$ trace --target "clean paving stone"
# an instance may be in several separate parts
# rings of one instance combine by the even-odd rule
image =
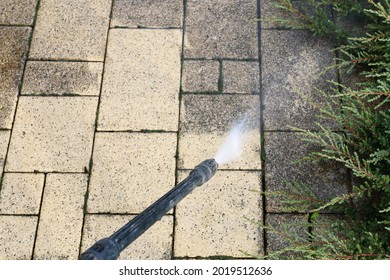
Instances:
[[[219,71],[220,63],[214,60],[185,60],[183,64],[182,88],[184,92],[217,92],[218,90],[219,77],[220,75]]]
[[[42,259],[51,260],[62,259],[73,260],[78,259],[84,212],[84,204],[87,187],[87,174],[48,174],[46,180],[41,212],[40,216],[34,255],[34,259]]]
[[[109,27],[109,19],[111,7],[111,0],[98,0],[94,1],[84,0],[71,0],[65,1],[41,0],[40,4],[30,50],[29,58],[38,59],[61,59],[76,60],[103,61],[105,52],[107,31]]]
[[[40,206],[44,181],[44,174],[22,173],[5,173],[3,178],[0,196],[0,214],[33,214],[38,215]]]
[[[34,18],[37,0],[8,0],[0,2],[0,24],[7,25],[32,25]]]
[[[259,63],[256,61],[223,61],[222,65],[223,87],[223,92],[228,93],[242,93],[253,94],[260,93],[260,76]]]
[[[28,61],[26,65],[22,90],[22,94],[27,95],[93,95],[98,96],[100,92],[100,87],[103,68],[103,63],[87,62],[58,62],[36,61]]]
[[[259,96],[212,95],[187,94],[183,96],[181,107],[181,121],[179,137],[179,168],[186,169],[191,169],[204,160],[215,156],[220,147],[224,142],[230,131],[237,122],[241,121],[246,114],[247,119],[243,132],[240,136],[242,144],[241,151],[241,155],[234,161],[222,164],[220,168],[229,169],[261,169],[260,155],[259,108]]]
[[[91,155],[98,99],[97,97],[51,97],[29,96],[21,96],[19,99],[18,107],[9,149],[8,157],[6,165],[6,171],[19,172],[17,171],[30,172],[36,171],[43,172],[85,172],[85,168],[88,168]]]
[[[11,129],[19,90],[19,85],[22,76],[26,53],[28,48],[28,42],[32,28],[26,27],[0,27],[0,107],[0,128],[6,128]]]
[[[1,131],[0,129],[0,178],[2,175],[4,167],[5,159],[7,152],[9,141],[10,135],[10,131]]]
[[[177,138],[175,133],[96,133],[93,157],[93,165],[92,169],[87,209],[89,213],[139,213],[145,209],[164,194],[174,187],[175,177],[176,158],[175,160]]]
[[[115,0],[113,7],[113,14],[111,22],[111,27],[140,27],[181,28],[182,24],[183,8],[183,1],[179,0],[166,0],[162,1],[154,0]]]
[[[114,29],[110,31],[99,115],[98,130],[131,130],[135,131],[148,130],[154,130],[177,131],[178,125],[180,74],[181,34],[180,30],[122,29]]]
[[[161,220],[157,222],[136,240],[123,250],[118,259],[121,260],[164,260],[171,259],[173,227],[173,216],[164,216]],[[130,221],[136,216],[132,215],[90,215],[86,215],[83,235],[82,246],[82,252],[86,250],[97,241],[103,238],[108,237]]]
[[[304,142],[297,133],[289,132],[265,132],[265,152],[267,167],[265,178],[266,182],[266,191],[271,192],[275,192],[292,191],[286,182],[302,184],[312,191],[316,198],[321,201],[328,202],[333,198],[348,193],[348,186],[349,182],[347,170],[340,164],[329,161],[324,161],[312,162],[302,159],[311,152],[318,151],[321,149],[312,143]],[[279,196],[270,196],[266,198],[266,207],[268,212],[279,212],[284,211]]]
[[[35,236],[36,227],[38,218],[31,216],[11,216],[0,216],[0,260],[29,260],[32,258],[33,248]]]
[[[176,206],[176,216],[174,257],[208,257],[220,255],[234,257],[247,257],[245,253],[257,256],[261,255],[263,240],[262,231],[258,225],[250,222],[246,218],[256,221],[261,221],[262,217],[261,194],[260,196],[261,185],[260,172],[232,171],[217,171],[215,175],[205,184],[197,188]],[[182,172],[179,176],[183,179],[189,174]]]
[[[184,50],[184,58],[247,58],[258,59],[256,10],[257,0],[230,0],[220,1],[206,0],[202,1],[194,0],[188,0],[187,3]]]
[[[331,94],[331,83],[326,82],[330,80],[337,81],[335,69],[329,70],[325,74],[321,75],[325,68],[331,66],[335,55],[331,51],[332,46],[329,41],[317,38],[307,31],[299,30],[263,30],[262,35],[262,90],[264,97],[264,120],[265,130],[288,130],[293,126],[305,129],[318,129],[316,122],[334,127],[335,125],[328,121],[321,121],[318,119],[319,109],[312,105],[308,100],[312,100],[321,106],[325,104],[322,96],[317,89],[327,92]]]

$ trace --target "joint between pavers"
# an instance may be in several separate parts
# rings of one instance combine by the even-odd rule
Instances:
[[[36,246],[37,239],[39,227],[41,214],[42,210],[43,201],[45,190],[47,179],[47,175],[45,172],[44,177],[44,178],[42,190],[41,197],[38,214],[37,217],[38,217],[37,221],[37,225],[36,226],[34,239],[32,251],[31,257],[32,261],[34,258]]]
[[[91,60],[73,59],[65,59],[57,58],[59,59],[41,58],[30,58],[26,61],[39,62],[57,62],[59,63],[64,62],[68,62],[85,63],[104,63],[104,61],[102,60]]]
[[[183,29],[179,27],[167,26],[165,27],[161,26],[162,27],[156,26],[113,26],[109,28],[112,29],[121,29],[138,30],[136,29],[145,30],[181,30]]]

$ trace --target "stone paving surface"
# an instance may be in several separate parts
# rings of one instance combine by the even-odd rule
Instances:
[[[317,76],[335,58],[328,43],[311,36],[306,30],[279,30],[271,23],[257,21],[260,15],[266,19],[278,14],[267,1],[260,0],[165,0],[63,0],[0,0],[0,259],[77,259],[82,252],[96,241],[113,233],[187,176],[192,168],[204,160],[213,157],[234,124],[245,116],[247,125],[243,135],[246,140],[239,160],[218,166],[219,170],[210,181],[195,190],[123,252],[120,259],[231,258],[249,258],[269,253],[286,245],[286,241],[265,231],[259,226],[271,224],[278,228],[284,223],[295,223],[306,219],[305,215],[282,212],[278,199],[261,196],[262,191],[281,191],[285,189],[282,179],[300,180],[306,178],[312,191],[325,199],[348,191],[348,173],[336,166],[319,163],[313,166],[295,161],[316,147],[301,144],[290,126],[314,129],[318,110],[294,92],[299,91],[311,95],[315,87],[327,89],[326,79],[336,79],[337,73],[331,72],[321,77]]]

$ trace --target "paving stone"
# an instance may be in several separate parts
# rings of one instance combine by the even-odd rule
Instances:
[[[273,232],[270,230],[266,230],[267,248],[268,253],[274,253],[281,250],[288,248],[286,247],[294,246],[294,241],[304,243],[308,235],[308,224],[306,215],[284,214],[267,214],[266,223],[267,226],[271,226],[281,234]],[[299,254],[291,251],[288,251],[282,254],[283,259],[299,258]]]
[[[37,217],[29,216],[0,216],[0,260],[30,260],[32,256],[35,234],[37,222]]]
[[[105,52],[107,31],[109,26],[109,19],[111,7],[111,0],[97,0],[92,2],[88,0],[71,0],[65,1],[41,0],[33,36],[29,58],[40,59],[63,59],[78,60],[103,61]]]
[[[85,168],[89,166],[89,162],[91,154],[98,97],[39,97],[21,96],[19,100],[17,112],[12,135],[6,167],[6,171],[20,171],[31,172],[36,170],[40,172],[51,172],[55,171],[64,172],[84,172]]]
[[[25,57],[28,47],[28,39],[32,28],[26,27],[0,27],[0,104],[0,128],[11,128],[18,95],[18,88],[22,75]]]
[[[23,84],[22,93],[27,95],[32,94],[46,94],[65,95],[69,94],[84,95],[99,95],[103,68],[103,63],[85,62],[55,62],[33,61],[29,61],[26,66]]]
[[[1,131],[0,129],[0,177],[2,176],[4,165],[6,155],[8,147],[10,135],[10,131]]]
[[[223,92],[232,93],[260,93],[260,78],[259,63],[256,61],[223,61],[222,65],[223,85]]]
[[[297,133],[287,132],[265,132],[265,149],[267,166],[266,175],[266,190],[272,192],[289,191],[289,187],[283,181],[302,183],[306,186],[320,199],[327,202],[333,198],[348,193],[348,171],[340,164],[328,161],[320,161],[316,163],[301,160],[303,157],[314,151],[319,151],[319,147],[313,144],[302,141]],[[269,196],[266,200],[267,211],[272,212],[279,212],[283,210],[279,197]]]
[[[257,59],[258,55],[257,36],[256,8],[257,0],[231,0],[219,1],[207,0],[203,1],[193,0],[187,0],[187,6],[186,21],[184,55],[187,58],[252,58]]]
[[[182,0],[167,0],[163,1],[153,0],[115,0],[113,8],[113,14],[111,23],[111,27],[117,27],[115,26],[126,27],[173,27],[182,28],[183,4]]]
[[[145,209],[172,188],[175,182],[175,165],[176,144],[177,138],[175,133],[97,133],[95,139],[92,170],[89,193],[88,208],[88,213],[139,213]]]
[[[44,181],[44,174],[12,173],[5,173],[3,178],[0,196],[0,213],[5,214],[39,214],[39,211]]]
[[[263,30],[262,37],[262,65],[263,69],[262,74],[262,85],[264,96],[264,121],[266,130],[273,130],[290,129],[290,126],[298,126],[305,129],[318,129],[314,122],[319,122],[317,117],[319,110],[299,95],[302,94],[315,101],[320,104],[324,104],[322,97],[316,90],[316,88],[329,92],[331,87],[327,80],[336,80],[336,74],[335,70],[330,71],[322,76],[318,76],[326,67],[331,65],[334,57],[333,53],[330,52],[331,46],[327,40],[322,40],[315,37],[307,31],[297,30]],[[322,121],[322,124],[332,125],[330,123]]]
[[[83,220],[84,202],[87,189],[87,174],[48,174],[46,180],[37,236],[35,248],[34,259],[46,259],[50,260],[59,259],[78,259],[81,236],[81,232]]]
[[[33,23],[37,1],[38,0],[9,0],[5,1],[0,1],[0,24],[9,25],[32,25]]]
[[[180,62],[181,34],[179,30],[162,30],[112,29],[110,33],[102,94],[100,108],[98,129],[103,130],[156,130],[177,131],[178,117],[180,77]]]
[[[218,92],[219,70],[219,62],[210,60],[187,60],[183,62],[182,87],[183,91],[188,92]]]
[[[171,259],[173,224],[173,216],[164,216],[161,220],[156,223],[137,239],[126,248],[120,255],[119,260],[158,260]],[[84,229],[82,245],[82,251],[84,251],[94,244],[96,241],[109,236],[127,223],[136,216],[132,215],[86,215],[86,219]]]
[[[221,168],[228,169],[261,169],[260,152],[259,113],[259,96],[208,95],[188,94],[183,96],[181,111],[181,127],[179,137],[179,168],[191,169],[205,159],[214,157],[219,148],[225,140],[229,132],[236,122],[243,118],[244,114],[247,114],[247,126],[242,135],[243,142],[241,156],[235,161],[221,165]]]
[[[263,242],[262,231],[258,226],[247,221],[244,217],[256,220],[261,220],[261,198],[260,193],[251,190],[260,190],[260,172],[228,171],[217,171],[213,178],[204,185],[197,188],[176,206],[176,212],[175,241],[174,252],[175,257],[207,257],[221,255],[235,257],[243,257],[247,256],[243,252],[254,255],[258,255],[262,254],[262,244]],[[182,179],[189,174],[181,173]]]

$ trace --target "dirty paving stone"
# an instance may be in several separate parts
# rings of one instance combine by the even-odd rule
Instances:
[[[0,214],[33,214],[38,215],[39,211],[43,187],[44,181],[44,174],[22,173],[5,173],[3,178],[0,199]]]
[[[103,61],[105,52],[107,31],[109,27],[109,20],[111,5],[111,0],[82,1],[78,0],[58,1],[46,0],[41,0],[31,45],[30,58],[37,59],[61,59],[76,60]]]
[[[1,177],[3,172],[5,160],[6,155],[8,147],[10,135],[10,131],[5,131],[0,130],[0,179]]]
[[[179,168],[189,169],[194,167],[205,159],[214,157],[223,142],[234,125],[242,119],[247,113],[247,125],[242,136],[243,141],[242,154],[240,158],[233,162],[221,165],[221,168],[232,169],[261,169],[260,154],[259,111],[259,96],[208,95],[192,94],[187,94],[183,96],[181,107],[181,122],[179,137]]]
[[[311,151],[319,151],[319,147],[307,142],[303,142],[297,133],[289,132],[265,132],[265,150],[267,166],[266,175],[266,191],[271,192],[289,191],[290,190],[284,180],[286,180],[291,183],[295,182],[300,183],[306,186],[314,193],[317,198],[326,202],[333,198],[347,193],[349,183],[347,170],[340,164],[329,161],[320,161],[316,163],[302,160],[303,157],[308,155]],[[268,212],[279,212],[283,211],[279,197],[271,196],[266,197],[266,208]]]
[[[261,189],[260,172],[232,171],[217,171],[213,178],[205,184],[197,188],[176,206],[176,217],[174,257],[208,257],[221,255],[235,257],[246,257],[245,252],[252,255],[259,255],[263,253],[261,244],[263,243],[262,231],[259,226],[246,220],[245,217],[251,219],[258,220],[262,220],[261,205],[261,197],[260,193],[255,191]],[[180,176],[181,181],[188,175],[188,172],[181,172]]]
[[[27,95],[40,95],[44,94],[65,95],[73,94],[78,95],[93,95],[98,96],[100,92],[100,87],[103,68],[103,63],[87,62],[56,62],[34,61],[28,61],[26,66],[22,90],[22,94]]]
[[[119,260],[167,260],[171,259],[173,226],[173,216],[163,216],[161,220],[157,222],[136,240],[123,250],[118,259]],[[83,235],[82,246],[82,253],[96,242],[101,239],[109,236],[126,224],[136,216],[132,215],[92,215],[88,214],[86,216]]]
[[[240,93],[253,94],[260,93],[260,76],[259,63],[256,61],[223,61],[222,65],[223,87],[223,93]]]
[[[81,236],[81,232],[83,220],[84,202],[85,196],[87,189],[87,174],[48,174],[47,176],[38,228],[34,255],[34,259],[39,259],[54,260],[59,259],[74,260],[78,259]]]
[[[84,168],[88,167],[91,154],[95,123],[98,97],[51,97],[29,96],[21,96],[19,99],[18,108],[13,129],[6,166],[6,171],[19,172],[17,171],[30,172],[38,171],[41,172],[84,172]]]
[[[139,213],[145,209],[172,188],[175,182],[175,169],[176,163],[175,159],[177,138],[175,133],[105,133],[101,132],[96,134],[88,202],[87,209],[88,213]]]
[[[110,32],[101,100],[99,114],[98,130],[130,130],[135,131],[150,130],[178,131],[178,119],[180,75],[181,30],[121,29],[112,29]]]
[[[166,0],[162,1],[152,0],[115,0],[113,7],[113,13],[111,23],[111,27],[154,27],[165,28],[169,27],[174,28],[182,28],[183,5],[183,1],[179,0]]]
[[[6,128],[11,129],[17,100],[18,90],[19,84],[22,76],[25,58],[28,47],[28,42],[31,31],[31,28],[27,27],[0,27],[0,128]]]
[[[331,84],[326,81],[331,80],[336,81],[337,78],[335,70],[330,70],[324,75],[320,75],[322,71],[333,63],[334,55],[330,50],[331,46],[328,41],[316,38],[307,31],[299,30],[263,30],[262,37],[262,91],[264,95],[264,120],[265,130],[282,130],[291,129],[291,126],[299,127],[305,129],[318,129],[316,122],[336,128],[336,126],[329,121],[320,121],[317,117],[320,110],[304,99],[312,99],[320,105],[325,104],[323,99],[316,89],[324,90],[325,92],[332,93],[331,88]]]
[[[214,60],[187,60],[183,62],[182,84],[182,88],[184,92],[217,92],[218,90],[219,75],[220,75],[219,71],[220,63]]]
[[[38,218],[33,216],[0,216],[0,260],[31,260],[32,256],[35,236],[35,232]]]
[[[4,1],[0,1],[0,24],[7,25],[32,25],[34,18],[36,6],[38,0],[8,0]]]
[[[257,0],[228,0],[222,1],[206,0],[202,1],[194,0],[187,0],[187,8],[185,32],[184,53],[184,58],[248,58],[257,59],[258,55],[257,38],[256,6]]]

